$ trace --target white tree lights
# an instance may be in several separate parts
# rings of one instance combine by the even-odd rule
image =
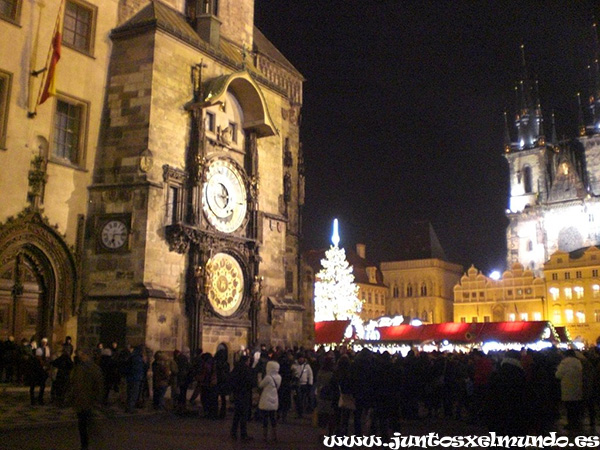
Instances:
[[[358,287],[354,282],[353,269],[346,259],[345,250],[339,246],[338,222],[335,218],[332,239],[333,244],[325,254],[326,258],[321,260],[322,269],[317,273],[314,290],[315,322],[338,320],[350,320],[354,323],[361,323],[359,315],[362,309],[362,303],[358,297]]]

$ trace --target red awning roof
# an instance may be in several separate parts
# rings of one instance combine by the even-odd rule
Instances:
[[[324,344],[341,343],[344,339],[344,333],[350,323],[350,320],[340,320],[336,321],[331,321],[315,322],[315,344]]]
[[[571,341],[569,333],[566,327],[562,326],[560,327],[555,327],[556,332],[560,343],[567,343]]]
[[[382,327],[378,328],[382,341],[422,342],[447,340],[451,342],[476,342],[495,341],[505,343],[515,342],[520,343],[526,343],[535,342],[542,339],[555,341],[559,338],[550,322],[537,321],[535,322],[495,322],[473,323],[457,323],[453,322],[418,326],[402,325],[391,327]],[[550,331],[550,335],[545,337],[547,327]]]

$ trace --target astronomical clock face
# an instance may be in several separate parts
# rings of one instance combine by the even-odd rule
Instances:
[[[244,279],[242,269],[240,265],[235,258],[228,254],[224,253],[218,253],[210,259],[207,266],[210,275],[208,283],[208,298],[212,307],[219,315],[228,317],[234,314],[242,303],[244,290]]]
[[[223,160],[216,160],[208,166],[206,177],[206,181],[203,187],[203,209],[208,221],[219,231],[226,233],[231,233],[238,229],[242,224],[246,216],[247,208],[247,195],[245,183],[238,169],[230,162]]]

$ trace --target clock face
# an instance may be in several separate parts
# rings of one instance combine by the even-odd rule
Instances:
[[[110,220],[103,225],[101,232],[101,242],[103,246],[109,249],[120,249],[126,244],[128,235],[127,225],[122,220]]]
[[[209,276],[208,281],[208,299],[213,309],[222,316],[228,317],[234,314],[238,309],[243,299],[244,293],[244,279],[242,269],[240,265],[234,257],[225,253],[218,253],[209,260],[207,264],[207,268]]]
[[[209,165],[206,176],[206,181],[203,187],[203,208],[208,221],[218,230],[223,232],[230,233],[238,229],[242,224],[246,216],[247,208],[247,193],[245,183],[238,169],[230,162],[223,160],[216,160]]]

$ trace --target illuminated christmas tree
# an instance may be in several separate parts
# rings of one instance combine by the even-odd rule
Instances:
[[[362,308],[362,303],[358,297],[358,287],[354,282],[353,269],[346,259],[345,250],[339,246],[338,222],[335,218],[332,240],[333,244],[325,254],[325,259],[321,260],[322,269],[317,273],[314,290],[315,322],[338,320],[350,320],[354,323],[361,323],[359,315]]]

